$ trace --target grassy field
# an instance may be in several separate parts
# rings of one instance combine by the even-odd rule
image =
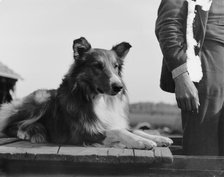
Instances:
[[[181,134],[182,132],[180,109],[175,105],[163,103],[142,102],[138,103],[136,103],[130,104],[130,118],[131,126],[133,127],[139,124],[140,123],[145,122],[149,123],[152,127],[154,129],[163,129],[164,127],[168,127],[172,133],[177,134]]]
[[[143,122],[147,122],[151,124],[153,127],[154,128],[160,128],[167,127],[171,129],[173,131],[171,132],[180,133],[182,132],[181,121],[180,113],[171,115],[169,114],[153,114],[153,115],[145,113],[132,113],[131,112],[130,117],[131,126],[135,126],[139,123]]]

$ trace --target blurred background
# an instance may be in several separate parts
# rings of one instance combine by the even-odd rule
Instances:
[[[155,35],[155,22],[160,1],[155,0],[65,0],[0,0],[0,7],[0,90],[2,97],[1,99],[7,101],[11,98],[20,98],[39,88],[57,88],[73,60],[72,45],[73,40],[82,36],[84,37],[91,43],[92,47],[109,49],[114,45],[123,41],[127,41],[133,46],[130,51],[126,59],[123,76],[129,92],[130,100],[131,122],[132,126],[142,126],[151,129],[157,129],[163,132],[176,133],[181,133],[181,128],[180,113],[176,106],[174,95],[163,92],[159,87],[160,73],[162,59],[162,55],[157,41]],[[7,90],[11,90],[7,96]]]

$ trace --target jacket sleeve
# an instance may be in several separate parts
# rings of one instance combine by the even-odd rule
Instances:
[[[172,71],[181,66],[185,64],[187,59],[186,52],[186,39],[185,34],[186,30],[187,10],[187,4],[185,0],[162,0],[160,6],[158,10],[158,16],[156,22],[156,28],[155,30],[157,39],[158,39],[165,61],[169,70]]]

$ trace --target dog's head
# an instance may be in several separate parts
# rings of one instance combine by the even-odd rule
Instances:
[[[82,87],[89,90],[89,92],[96,94],[102,94],[115,95],[121,91],[125,87],[121,77],[122,67],[124,62],[124,58],[125,58],[131,46],[128,42],[123,42],[115,46],[110,50],[92,48],[89,42],[85,38],[81,37],[81,38],[74,40],[73,45],[74,56],[75,62],[75,66],[72,72],[76,79],[77,84]],[[75,88],[77,86],[74,86],[74,90]]]

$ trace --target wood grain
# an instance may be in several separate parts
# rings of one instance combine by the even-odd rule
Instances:
[[[35,160],[56,161],[60,161],[82,163],[88,163],[121,164],[139,164],[146,163],[144,164],[159,163],[171,163],[173,158],[171,153],[168,148],[156,148],[153,150],[145,150],[123,149],[117,148],[95,147],[89,147],[67,146],[59,146],[51,144],[33,144],[29,142],[25,141],[19,141],[0,146],[0,159],[28,160]]]

